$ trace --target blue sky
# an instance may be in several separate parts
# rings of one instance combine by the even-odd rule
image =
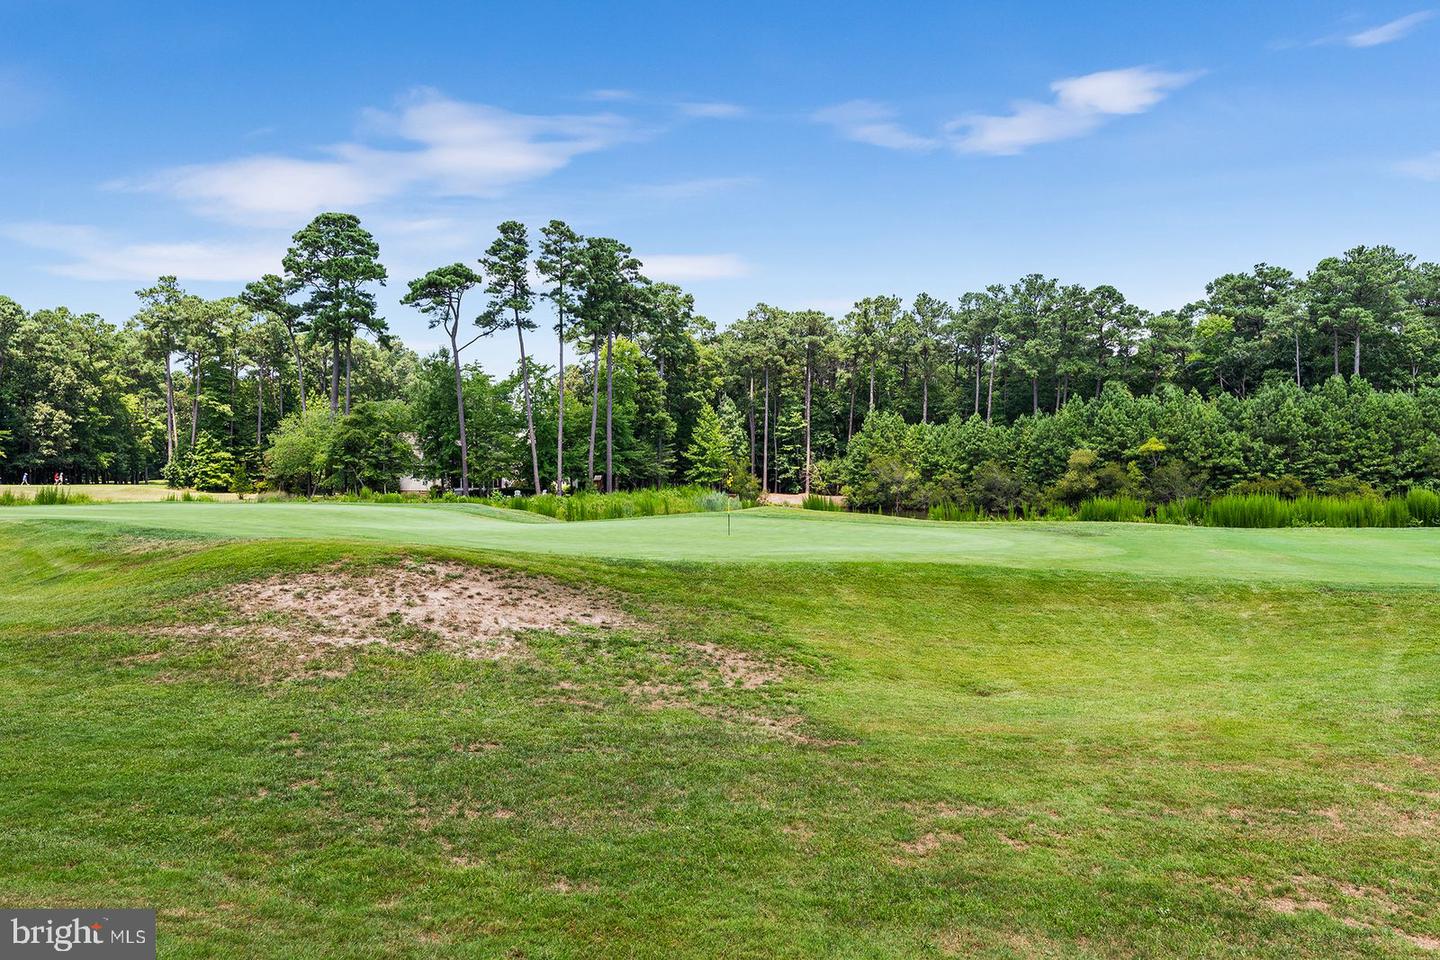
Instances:
[[[1199,297],[1208,278],[1264,260],[1300,269],[1356,243],[1391,243],[1427,259],[1440,258],[1440,9],[1409,3],[746,3],[145,3],[0,0],[0,290],[30,308],[63,304],[121,321],[135,310],[132,291],[168,271],[204,295],[222,295],[277,264],[289,235],[321,208],[356,211],[376,235],[393,280],[381,301],[393,328],[421,350],[436,342],[419,318],[396,303],[405,281],[433,266],[479,255],[500,219],[565,219],[582,232],[622,238],[647,260],[650,274],[692,289],[702,312],[723,326],[758,301],[841,312],[857,296],[880,293],[950,296],[1036,270],[1081,284],[1113,283],[1142,306],[1160,310]],[[509,364],[509,344],[495,344],[481,358]]]

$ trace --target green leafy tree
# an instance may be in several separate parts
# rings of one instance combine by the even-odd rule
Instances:
[[[330,348],[330,412],[339,413],[342,353],[349,357],[350,345],[361,328],[380,334],[386,330],[384,321],[376,315],[374,295],[366,286],[385,283],[387,272],[379,262],[379,246],[355,215],[331,212],[320,214],[292,237],[292,244],[283,260],[286,288],[309,293],[303,309],[313,333]],[[345,365],[345,385],[348,410],[350,369]]]
[[[462,344],[458,337],[463,322],[462,309],[464,295],[483,281],[481,275],[463,263],[456,263],[433,270],[410,282],[408,292],[400,301],[427,316],[431,330],[438,325],[443,327],[450,344],[448,355],[454,379],[454,406],[456,417],[460,490],[469,491],[469,456],[461,357],[461,352],[489,332],[488,328]]]
[[[342,416],[335,422],[325,454],[325,486],[330,490],[356,492],[363,489],[385,492],[398,488],[400,478],[415,470],[416,460],[409,438],[410,422],[406,406],[398,401],[366,401],[356,405],[350,414]]]
[[[686,477],[689,482],[719,488],[723,487],[730,474],[733,462],[739,455],[732,432],[728,429],[714,407],[708,404],[702,407],[692,435],[692,441],[686,455],[690,465]]]
[[[517,221],[507,221],[499,225],[499,235],[488,249],[482,263],[490,276],[486,289],[492,299],[485,316],[487,322],[498,328],[509,327],[515,331],[519,347],[519,377],[522,390],[532,473],[532,489],[536,494],[542,491],[528,360],[524,342],[524,331],[535,329],[536,325],[529,315],[533,308],[535,296],[529,281],[530,246],[525,226]]]
[[[266,475],[270,484],[280,490],[312,496],[324,486],[328,474],[327,463],[337,419],[318,408],[292,414],[283,420],[272,436],[264,457]]]
[[[551,220],[542,230],[535,271],[551,285],[542,295],[550,301],[555,310],[558,356],[556,415],[555,493],[563,493],[565,440],[565,346],[568,334],[566,321],[578,311],[578,289],[582,281],[583,262],[583,238],[561,220]]]

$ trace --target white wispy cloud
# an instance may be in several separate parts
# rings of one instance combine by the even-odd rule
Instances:
[[[865,99],[856,99],[821,109],[811,115],[812,121],[833,127],[844,138],[854,141],[892,149],[919,151],[931,150],[940,144],[936,138],[913,134],[897,122],[895,110],[882,102]]]
[[[114,186],[168,193],[184,201],[199,212],[244,222],[288,222],[326,209],[359,207],[415,190],[437,196],[491,197],[510,186],[552,174],[580,155],[601,150],[638,135],[633,123],[612,113],[539,116],[513,113],[496,107],[454,100],[428,89],[413,91],[395,110],[369,110],[364,113],[364,133],[399,145],[376,146],[359,139],[319,148],[316,158],[271,154],[252,155],[213,163],[175,167],[138,181],[120,182]]]
[[[750,266],[739,255],[731,253],[716,254],[642,254],[637,256],[643,264],[643,273],[652,279],[676,282],[743,277],[749,274]]]
[[[63,260],[46,268],[52,273],[76,279],[104,281],[145,281],[169,273],[184,281],[249,281],[264,273],[276,271],[285,248],[283,239],[240,243],[201,241],[135,243],[121,241],[95,226],[41,222],[24,222],[0,225],[0,233],[32,247],[61,254]]]
[[[1396,164],[1396,170],[1404,175],[1427,181],[1440,181],[1440,149],[1427,155],[1406,160]]]
[[[1344,42],[1351,47],[1366,48],[1386,44],[1402,39],[1422,24],[1436,16],[1436,12],[1432,10],[1423,10],[1403,16],[1374,27],[1344,36]]]
[[[636,98],[636,94],[632,90],[617,88],[602,88],[589,91],[584,95],[588,99],[598,101],[619,101],[632,100]]]
[[[1048,102],[1016,101],[1009,113],[995,115],[971,114],[943,124],[941,137],[914,132],[897,122],[895,110],[887,104],[862,98],[815,111],[810,119],[833,127],[847,139],[892,149],[924,152],[946,144],[959,153],[1017,154],[1032,146],[1081,136],[1098,128],[1110,117],[1142,113],[1159,103],[1172,91],[1196,79],[1198,72],[1179,73],[1138,66],[1061,79],[1049,84],[1054,97]]]
[[[959,152],[1004,155],[1017,154],[1032,146],[1081,136],[1095,130],[1110,117],[1142,113],[1159,103],[1172,91],[1189,83],[1200,74],[1171,72],[1140,66],[1099,72],[1054,81],[1050,86],[1054,96],[1050,102],[1020,101],[1013,104],[1011,112],[999,115],[971,115],[954,120],[944,127],[953,148]]]
[[[676,103],[676,108],[682,115],[697,118],[729,119],[745,115],[747,109],[737,104],[720,101],[691,101]]]

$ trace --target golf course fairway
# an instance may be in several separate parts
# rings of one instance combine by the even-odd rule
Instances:
[[[938,523],[779,509],[568,523],[462,505],[173,502],[0,508],[0,903],[153,906],[161,957],[437,958],[1244,958],[1425,957],[1440,945],[1440,530],[1213,529],[1134,524]]]
[[[0,510],[0,521],[73,520],[212,538],[356,540],[408,546],[448,547],[638,560],[743,562],[770,561],[834,563],[848,561],[983,564],[1009,567],[1114,572],[1139,576],[1224,578],[1440,586],[1440,531],[1429,529],[1224,529],[1145,524],[1061,523],[949,523],[776,508],[574,523],[546,522],[532,514],[465,505],[226,503],[122,503]]]

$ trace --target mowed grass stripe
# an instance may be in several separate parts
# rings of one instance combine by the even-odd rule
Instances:
[[[1367,585],[1440,586],[1440,529],[1296,529],[1266,530],[1174,527],[1166,525],[1083,523],[946,523],[765,508],[728,514],[712,513],[572,523],[505,523],[494,515],[505,511],[475,511],[459,505],[133,503],[62,507],[29,507],[0,510],[0,523],[44,519],[110,523],[122,527],[218,538],[290,538],[359,540],[395,545],[451,547],[622,559],[710,562],[896,562],[983,564],[1022,568],[1120,573],[1143,577],[1233,579]]]

